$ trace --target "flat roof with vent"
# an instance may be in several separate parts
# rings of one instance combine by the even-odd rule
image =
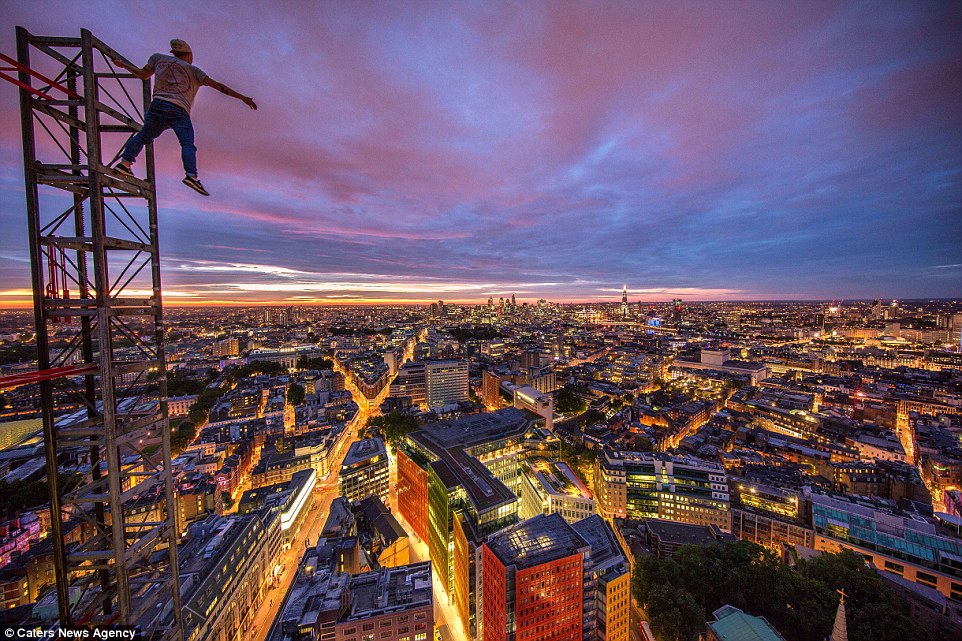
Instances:
[[[342,463],[342,468],[346,468],[363,463],[379,456],[386,457],[387,453],[383,441],[379,438],[368,438],[352,443],[349,450]]]
[[[527,520],[508,527],[491,536],[485,545],[494,553],[505,567],[514,566],[518,569],[524,569],[547,563],[587,550],[591,547],[559,513],[553,513],[549,515],[538,515]]]

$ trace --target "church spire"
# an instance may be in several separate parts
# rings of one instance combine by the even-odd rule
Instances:
[[[834,623],[832,631],[828,641],[848,641],[845,605],[845,599],[846,595],[843,590],[837,590],[841,596]]]

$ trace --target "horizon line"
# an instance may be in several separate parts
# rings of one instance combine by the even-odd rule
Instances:
[[[439,301],[449,304],[468,306],[487,305],[487,299],[461,299],[457,300],[429,299],[412,300],[408,299],[359,299],[354,301],[248,301],[244,302],[226,301],[178,301],[162,304],[166,308],[240,308],[263,307],[362,307],[431,305]],[[854,303],[877,300],[911,302],[962,302],[962,298],[951,297],[863,298],[839,298],[797,298],[713,299],[681,299],[686,303],[708,304],[729,303]],[[572,300],[560,301],[543,298],[533,299],[524,299],[516,298],[519,307],[523,304],[536,304],[540,300],[559,305],[620,305],[621,301],[614,298],[610,300]],[[0,312],[30,311],[34,309],[33,301],[18,302],[13,305],[0,307]],[[630,305],[643,304],[672,304],[673,298],[661,300],[643,300],[629,301]]]

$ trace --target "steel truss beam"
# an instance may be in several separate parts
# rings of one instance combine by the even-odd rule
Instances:
[[[40,375],[26,382],[39,382],[51,507],[59,617],[61,625],[108,623],[139,625],[149,639],[183,639],[177,556],[176,502],[171,472],[156,194],[152,146],[145,149],[146,179],[128,179],[110,169],[127,137],[139,129],[151,96],[149,83],[114,68],[110,60],[122,57],[84,29],[78,38],[36,36],[18,26],[16,67],[20,99],[29,241]],[[76,470],[79,462],[90,469],[78,487],[64,487],[59,472]],[[81,407],[80,412],[64,417],[65,406]]]

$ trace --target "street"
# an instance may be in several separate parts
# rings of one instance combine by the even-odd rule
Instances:
[[[271,626],[282,606],[285,597],[297,573],[297,567],[306,547],[316,543],[328,515],[332,501],[339,495],[337,471],[350,445],[356,438],[358,428],[367,421],[359,415],[350,432],[342,442],[342,448],[337,452],[328,478],[319,482],[313,497],[314,504],[302,523],[292,542],[291,547],[283,552],[276,563],[281,566],[281,570],[254,616],[253,640],[262,641],[266,638]]]
[[[282,607],[286,596],[296,575],[299,562],[306,548],[316,544],[328,515],[333,500],[339,495],[338,472],[351,444],[357,440],[369,418],[378,414],[380,404],[389,392],[389,385],[374,399],[367,399],[338,365],[337,368],[345,377],[345,387],[352,395],[359,407],[357,415],[347,428],[349,432],[342,441],[329,466],[330,472],[326,479],[320,479],[315,489],[311,510],[305,517],[289,548],[283,552],[277,562],[281,569],[253,617],[252,640],[264,641]],[[405,354],[405,361],[411,357],[409,349]],[[395,502],[393,489],[390,504]]]
[[[442,641],[468,641],[461,625],[453,602],[449,603],[447,596],[441,587],[441,583],[436,569],[432,567],[434,599],[435,603],[435,627],[440,630]],[[393,512],[398,521],[408,534],[409,538],[411,563],[431,560],[427,543],[419,540],[413,533],[411,527],[395,509]]]

